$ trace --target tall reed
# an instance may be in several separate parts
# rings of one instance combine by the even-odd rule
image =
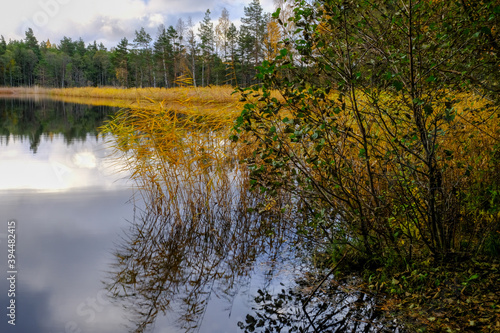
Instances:
[[[137,108],[120,110],[104,128],[104,132],[112,134],[112,142],[118,159],[125,162],[138,189],[137,194],[141,207],[116,253],[116,259],[107,285],[112,295],[130,310],[132,329],[141,333],[154,322],[159,313],[177,309],[181,325],[189,331],[200,325],[209,296],[217,289],[221,296],[229,298],[234,295],[237,281],[248,276],[252,266],[260,254],[265,252],[272,256],[277,255],[287,224],[292,218],[282,211],[285,204],[248,190],[250,185],[246,166],[239,163],[241,158],[251,153],[247,146],[239,146],[228,140],[234,119],[238,113],[231,105],[217,108],[207,105],[199,107],[184,101],[182,110],[167,108],[162,102],[154,109]]]

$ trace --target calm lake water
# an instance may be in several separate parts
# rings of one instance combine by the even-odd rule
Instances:
[[[0,275],[0,301],[2,312],[0,323],[0,332],[38,332],[42,333],[77,332],[125,332],[129,316],[119,303],[112,303],[107,297],[103,282],[107,279],[115,250],[134,217],[134,210],[140,206],[140,201],[132,200],[134,193],[126,172],[119,172],[120,162],[110,156],[109,139],[98,135],[98,128],[113,111],[109,108],[70,104],[46,100],[19,99],[0,99]],[[238,332],[237,322],[243,320],[251,308],[252,297],[247,291],[228,300],[222,295],[211,295],[199,332]],[[7,238],[9,221],[16,221],[16,270],[15,297],[8,297],[9,284],[7,280]],[[182,332],[174,314],[158,317],[153,327],[153,332]],[[11,299],[16,300],[15,326],[8,324],[7,307]],[[252,280],[240,287],[240,291],[255,289],[262,283],[257,270]]]
[[[298,313],[304,297],[293,290],[294,280],[304,267],[293,255],[293,248],[280,243],[271,251],[253,251],[254,240],[235,239],[249,252],[236,253],[241,249],[236,246],[223,255],[218,247],[203,247],[201,238],[176,239],[176,233],[166,235],[161,231],[152,236],[159,216],[147,206],[130,181],[121,161],[111,156],[110,137],[101,136],[98,129],[114,110],[109,108],[71,104],[47,100],[0,98],[0,253],[0,332],[37,332],[42,333],[85,332],[117,333],[140,327],[144,318],[150,321],[148,329],[153,332],[184,332],[188,329],[198,332],[242,332],[237,322],[252,326],[252,318],[262,318],[262,325],[278,327],[287,321],[292,326],[308,327],[304,317]],[[355,291],[350,294],[328,291],[328,283],[309,304],[309,309],[318,319],[318,325],[326,331],[394,332],[398,330],[378,319],[373,298]],[[15,296],[8,293],[11,286],[8,257],[9,221],[15,221]],[[112,299],[106,288],[114,277],[118,284],[137,291],[137,295],[127,295],[126,299]],[[140,269],[149,279],[141,286],[136,277],[137,269],[122,266],[129,263],[138,252],[147,255],[139,261]],[[187,242],[195,252],[183,253],[177,264],[170,266],[176,255],[175,248],[183,249]],[[15,326],[8,323],[9,304],[15,299]],[[151,246],[142,248],[141,237],[146,237]],[[148,238],[141,233],[153,224]],[[184,267],[186,261],[199,265],[195,267]],[[116,269],[123,269],[124,274],[117,278]],[[201,258],[207,250],[216,252],[207,254],[207,260]],[[126,259],[115,253],[130,253]],[[160,252],[169,247],[175,249],[168,253]],[[222,263],[210,263],[215,258]]]
[[[111,111],[104,108],[65,104],[43,100],[30,100],[2,99],[0,103],[0,242],[1,250],[0,271],[3,277],[0,284],[0,301],[3,309],[0,324],[0,332],[118,332],[123,319],[119,308],[106,305],[101,282],[110,260],[110,250],[118,232],[132,212],[132,208],[127,202],[132,192],[126,181],[126,174],[120,174],[113,169],[107,156],[109,152],[102,138],[97,138],[97,128]],[[7,221],[16,221],[16,316],[15,327],[7,323],[6,308],[10,300],[7,294]]]

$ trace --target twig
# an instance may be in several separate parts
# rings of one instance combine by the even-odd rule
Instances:
[[[337,268],[340,265],[347,255],[349,251],[346,251],[342,258],[337,262],[337,263],[328,273],[316,287],[309,296],[307,300],[303,303],[302,308],[304,312],[315,332],[319,332],[315,326],[306,309],[307,304],[309,303],[311,299],[321,286],[326,280]]]

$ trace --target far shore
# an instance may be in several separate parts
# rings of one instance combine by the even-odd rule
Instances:
[[[31,96],[38,98],[48,98],[70,103],[111,106],[111,107],[128,108],[149,109],[156,108],[160,105],[164,108],[172,107],[176,109],[181,109],[195,105],[208,107],[217,105],[234,110],[241,107],[238,94],[234,94],[234,88],[230,86],[188,87],[162,88],[136,88],[102,87],[58,88],[47,88],[35,86],[36,87],[0,87],[0,97],[7,98],[31,98]]]
[[[50,90],[50,89],[39,87],[0,87],[0,95],[19,95],[44,94],[48,94]]]
[[[159,101],[166,100],[178,100],[186,98],[192,101],[218,102],[223,103],[238,101],[239,98],[233,94],[235,88],[228,86],[191,87],[193,86],[167,88],[156,88],[152,87],[140,88],[129,88],[105,86],[103,87],[80,87],[58,88],[49,88],[34,86],[32,87],[0,87],[0,95],[20,95],[43,94],[54,96],[67,96],[80,97],[103,98],[111,98],[135,100],[139,98],[145,98]]]

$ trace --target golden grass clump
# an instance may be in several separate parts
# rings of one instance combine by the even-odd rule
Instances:
[[[37,98],[42,98],[47,97],[56,100],[71,103],[108,106],[122,108],[147,109],[156,109],[161,102],[164,108],[175,108],[179,110],[188,110],[193,105],[207,108],[207,106],[217,108],[221,107],[225,109],[229,107],[234,107],[241,110],[243,106],[240,100],[242,94],[236,93],[234,87],[226,85],[224,86],[215,86],[203,87],[183,86],[172,88],[129,88],[107,87],[86,87],[64,88],[44,88],[36,86],[32,87],[4,88],[0,88],[0,95],[5,96],[12,96],[13,98],[25,96],[37,96]],[[273,92],[273,95],[280,99],[281,97],[277,92]]]
[[[188,100],[193,103],[217,103],[228,104],[238,102],[238,97],[232,94],[234,90],[231,86],[211,86],[209,87],[193,87],[159,88],[127,88],[105,87],[89,87],[75,88],[51,89],[50,94],[54,96],[76,97],[91,98],[96,99],[100,98],[107,99],[116,99],[126,101],[143,101],[146,99],[157,101],[168,101],[172,102]]]
[[[240,155],[247,147],[234,144],[229,139],[234,120],[239,113],[234,104],[218,105],[207,103],[200,106],[187,101],[176,101],[183,109],[173,108],[164,102],[156,103],[152,100],[145,100],[146,105],[156,104],[156,108],[140,108],[130,108],[121,110],[104,126],[103,131],[113,135],[111,140],[119,162],[124,161],[138,190],[138,195],[143,202],[122,245],[117,251],[115,264],[107,288],[131,313],[131,323],[138,333],[153,323],[158,313],[178,308],[181,326],[190,329],[199,324],[212,290],[219,289],[218,294],[230,298],[237,281],[245,278],[260,253],[278,253],[279,242],[268,236],[270,230],[281,230],[292,219],[282,212],[283,205],[275,202],[262,213],[253,208],[260,203],[270,206],[263,195],[249,191],[249,178],[246,166],[239,163]]]
[[[16,97],[20,96],[33,95],[41,95],[48,94],[48,93],[50,89],[37,86],[32,86],[34,87],[0,87],[0,93],[3,97],[8,96]]]

